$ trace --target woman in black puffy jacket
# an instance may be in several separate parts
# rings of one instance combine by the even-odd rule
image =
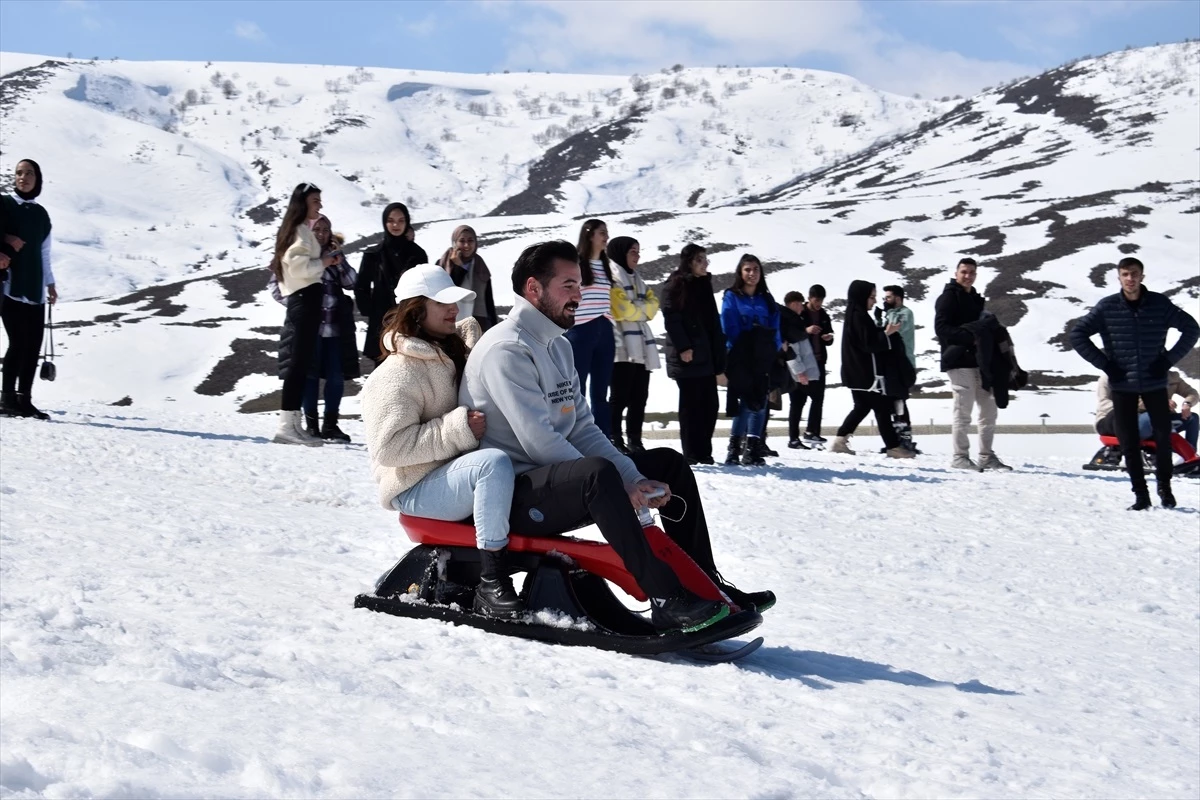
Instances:
[[[668,374],[679,386],[678,413],[683,454],[691,464],[713,464],[712,441],[718,414],[717,377],[725,372],[726,348],[708,266],[707,250],[695,244],[688,244],[681,250],[679,267],[669,276],[665,286],[662,307],[666,333],[663,349]]]

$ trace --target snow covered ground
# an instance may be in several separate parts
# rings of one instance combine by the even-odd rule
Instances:
[[[377,507],[362,447],[288,448],[267,443],[274,421],[262,416],[81,405],[59,405],[51,423],[0,421],[0,692],[0,797],[899,797],[1196,797],[1200,792],[1200,486],[1179,483],[1180,511],[1125,514],[1130,495],[1124,477],[1080,472],[1096,444],[1090,436],[1007,436],[997,446],[1018,471],[984,475],[950,472],[947,437],[921,437],[928,456],[909,463],[789,451],[767,470],[704,469],[699,476],[722,571],[747,587],[772,587],[781,599],[759,630],[767,644],[739,665],[702,666],[675,658],[648,659],[507,639],[431,621],[409,621],[352,609],[352,600],[408,547],[392,515]]]

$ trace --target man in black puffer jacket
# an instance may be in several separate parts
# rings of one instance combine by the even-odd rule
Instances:
[[[1187,354],[1200,338],[1200,327],[1194,319],[1162,294],[1148,290],[1142,284],[1144,269],[1141,260],[1127,256],[1118,263],[1118,274],[1122,292],[1103,298],[1070,332],[1070,344],[1080,355],[1108,375],[1112,392],[1114,425],[1136,498],[1131,510],[1143,510],[1151,506],[1141,455],[1138,428],[1138,401],[1140,397],[1150,418],[1155,443],[1157,488],[1163,507],[1172,508],[1176,505],[1170,486],[1173,469],[1172,449],[1170,443],[1171,423],[1167,384],[1169,369]],[[1178,329],[1182,334],[1170,351],[1165,348],[1168,328]],[[1103,349],[1097,348],[1090,338],[1100,334]]]
[[[956,266],[955,275],[936,302],[934,326],[941,348],[941,370],[947,373],[954,399],[952,420],[953,468],[972,470],[1011,470],[994,453],[993,444],[998,408],[992,389],[984,387],[977,352],[976,332],[969,326],[979,320],[984,311],[985,299],[972,287],[976,279],[977,263],[973,258],[962,258]],[[973,408],[977,403],[979,407],[978,433],[980,462],[976,464],[970,457],[968,432]]]

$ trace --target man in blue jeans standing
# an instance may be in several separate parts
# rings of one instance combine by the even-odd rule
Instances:
[[[1070,343],[1078,353],[1108,376],[1112,391],[1114,427],[1132,483],[1136,501],[1129,510],[1145,510],[1151,506],[1140,450],[1141,437],[1138,428],[1138,403],[1143,402],[1155,443],[1157,488],[1162,507],[1173,508],[1177,504],[1169,486],[1174,467],[1170,442],[1171,425],[1167,386],[1170,368],[1187,354],[1200,338],[1200,324],[1163,295],[1143,287],[1144,267],[1140,260],[1127,256],[1117,264],[1122,292],[1103,298],[1070,332]],[[1175,327],[1182,333],[1172,349],[1166,350],[1167,331]],[[1104,349],[1097,348],[1090,338],[1098,333]]]

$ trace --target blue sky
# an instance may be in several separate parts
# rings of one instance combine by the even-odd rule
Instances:
[[[539,70],[628,74],[681,63],[687,66],[796,66],[845,72],[881,89],[926,95],[967,94],[1000,81],[1037,72],[1083,55],[1200,37],[1200,0],[735,0],[519,0],[482,0],[383,2],[279,0],[1,0],[0,5],[0,50],[63,56],[161,60],[259,61],[446,70],[470,72]]]

